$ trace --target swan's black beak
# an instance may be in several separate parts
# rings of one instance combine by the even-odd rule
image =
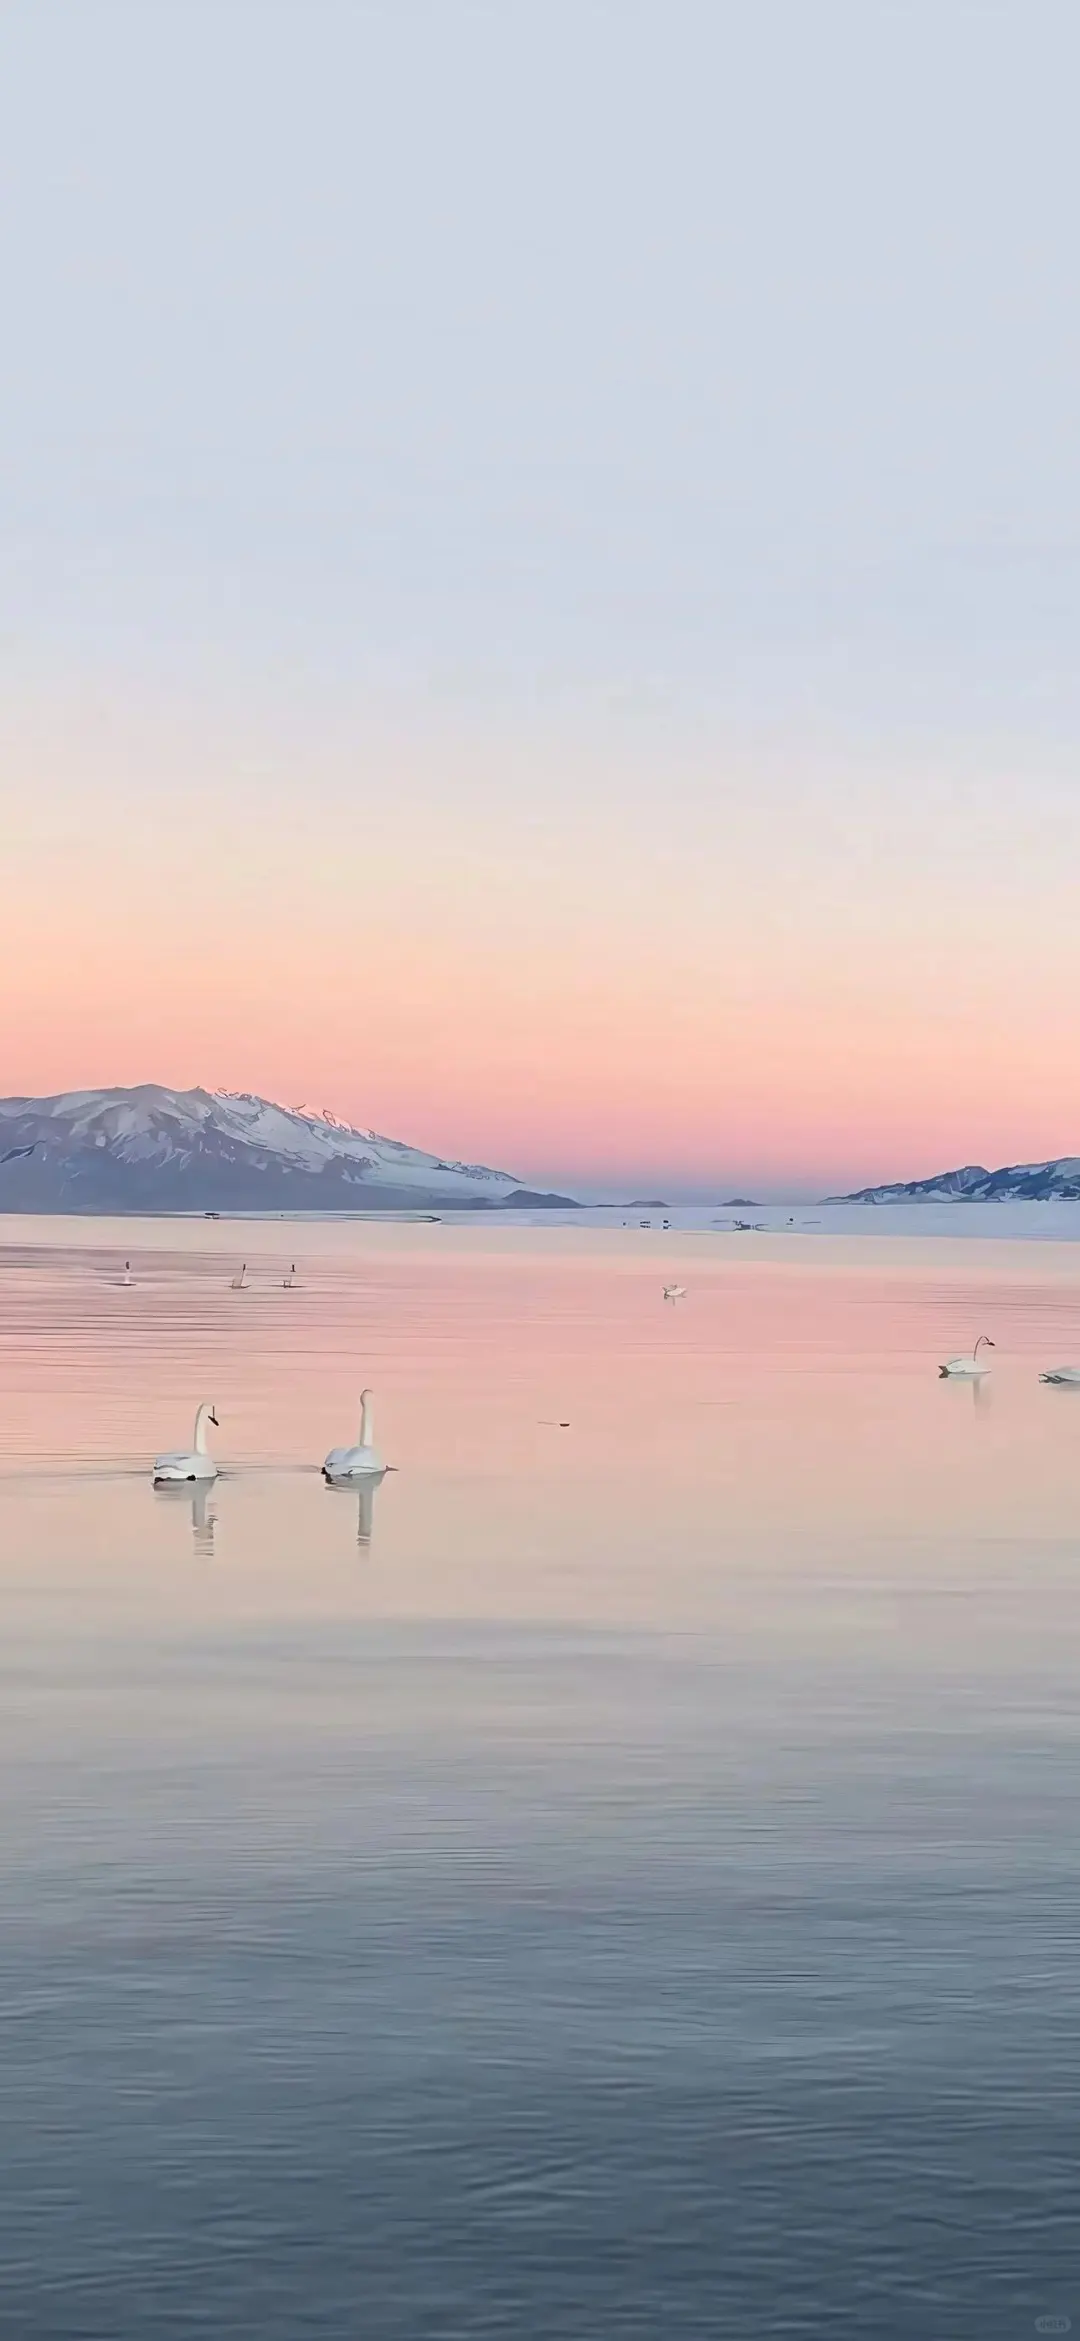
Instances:
[[[211,1411],[208,1419],[214,1427],[220,1427],[217,1419],[216,1412]]]

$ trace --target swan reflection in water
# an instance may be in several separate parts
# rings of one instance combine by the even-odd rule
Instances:
[[[214,1558],[214,1541],[217,1517],[213,1501],[213,1482],[161,1483],[155,1489],[155,1499],[168,1504],[190,1505],[193,1555],[199,1559]]]
[[[357,1546],[362,1552],[370,1550],[373,1533],[375,1495],[387,1473],[383,1471],[349,1483],[326,1481],[326,1490],[337,1499],[350,1498],[357,1503]]]
[[[968,1379],[958,1378],[950,1383],[954,1396],[952,1404],[965,1407],[970,1401],[971,1409],[975,1414],[982,1415],[990,1412],[994,1402],[992,1385],[987,1377],[972,1378]]]

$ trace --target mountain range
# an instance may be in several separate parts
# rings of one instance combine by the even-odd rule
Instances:
[[[1062,1157],[1042,1163],[1008,1166],[992,1171],[974,1164],[919,1180],[868,1187],[848,1195],[828,1197],[827,1202],[862,1202],[871,1204],[926,1200],[1080,1199],[1080,1157]]]
[[[11,1097],[0,1100],[0,1211],[115,1213],[232,1211],[236,1212],[481,1209],[573,1206],[573,1198],[532,1192],[508,1172],[443,1159],[303,1107],[289,1108],[253,1095],[145,1086],[79,1091],[41,1098]]]

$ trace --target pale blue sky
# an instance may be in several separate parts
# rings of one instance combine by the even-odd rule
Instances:
[[[3,11],[3,114],[9,507],[5,634],[33,662],[94,647],[157,668],[292,655],[322,683],[351,690],[357,676],[469,694],[669,689],[741,715],[976,729],[991,722],[1074,737],[1074,628],[1080,555],[1080,348],[1075,111],[1080,25],[1072,6],[987,0],[428,0],[28,1]]]

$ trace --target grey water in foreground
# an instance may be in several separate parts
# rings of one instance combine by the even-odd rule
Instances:
[[[1036,1367],[1068,1353],[1072,1292],[1051,1256],[968,1270],[944,1244],[938,1267],[737,1265],[677,1254],[687,1301],[663,1307],[660,1258],[586,1236],[569,1258],[522,1229],[513,1244],[336,1230],[284,1294],[269,1229],[249,1294],[233,1294],[203,1232],[132,1234],[135,1290],[119,1291],[100,1253],[9,1247],[0,1270],[0,1551],[4,1908],[0,1974],[8,2157],[0,2216],[2,2329],[34,2341],[532,2336],[1013,2336],[1080,2326],[1077,2220],[1080,1402],[1037,1386]],[[312,1464],[351,1424],[361,1379],[377,1389],[379,1442],[399,1468],[366,1505],[322,1488]],[[208,1497],[154,1497],[143,1467],[214,1396],[225,1475]],[[1002,1348],[987,1390],[939,1386],[934,1364],[987,1323]]]

